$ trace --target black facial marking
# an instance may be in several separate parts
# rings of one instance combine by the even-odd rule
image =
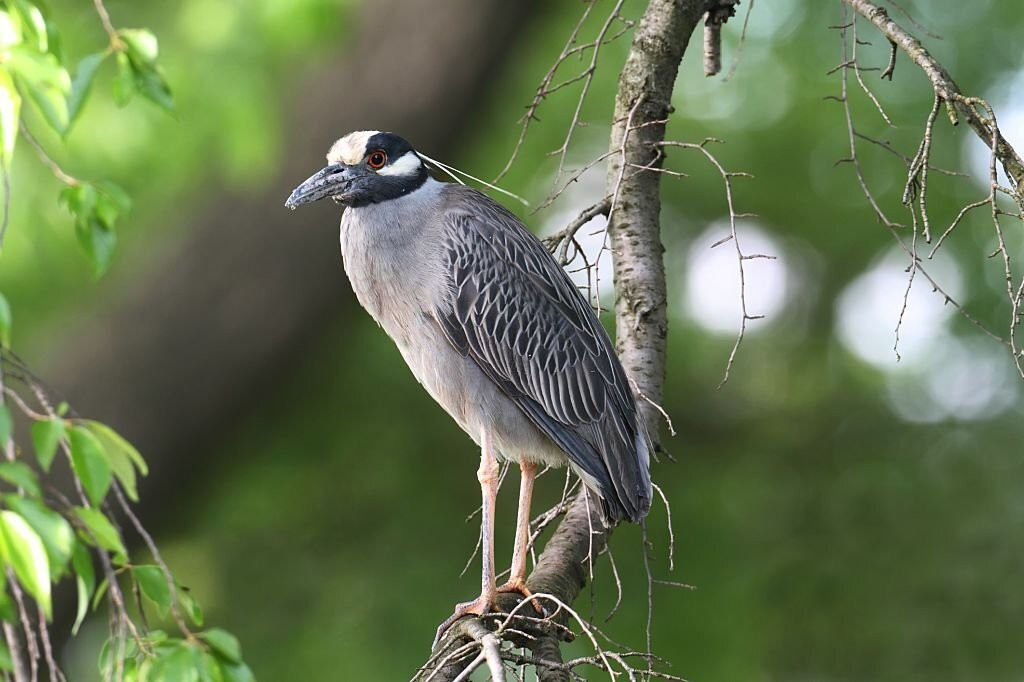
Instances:
[[[408,152],[413,150],[411,144],[403,138],[393,133],[387,132],[380,132],[368,138],[366,145],[365,154],[377,149],[382,149],[387,153],[389,162],[396,160]]]
[[[412,174],[399,176],[375,175],[366,185],[364,190],[351,198],[349,205],[356,207],[382,202],[401,197],[421,187],[429,176],[425,166],[421,164],[418,170]],[[412,145],[402,137],[390,132],[381,132],[370,137],[367,141],[364,156],[378,149],[382,150],[388,155],[385,169],[408,153],[414,152]]]

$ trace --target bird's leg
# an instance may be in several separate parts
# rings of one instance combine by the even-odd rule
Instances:
[[[527,597],[532,597],[532,593],[526,586],[526,568],[530,534],[530,509],[534,482],[538,468],[537,464],[523,459],[520,463],[521,476],[515,541],[509,581],[497,588],[497,592],[515,592]],[[536,610],[543,613],[543,609],[537,601],[533,599],[533,605]]]
[[[481,594],[476,600],[457,604],[453,614],[438,627],[434,642],[436,644],[447,629],[463,616],[470,615],[483,615],[491,611],[495,604],[497,593],[495,583],[494,552],[494,514],[499,474],[499,469],[489,435],[485,432],[482,437],[481,450],[481,462],[477,473],[482,493],[481,528],[482,582]]]

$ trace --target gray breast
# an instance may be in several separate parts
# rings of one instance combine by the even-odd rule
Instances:
[[[478,445],[484,428],[489,429],[501,457],[516,460],[524,458],[553,465],[564,464],[564,454],[472,360],[455,351],[436,321],[437,310],[451,310],[452,296],[444,221],[429,218],[438,215],[442,192],[446,185],[430,180],[423,188],[404,197],[384,203],[348,209],[342,219],[340,240],[345,269],[358,300],[394,341],[417,380]]]

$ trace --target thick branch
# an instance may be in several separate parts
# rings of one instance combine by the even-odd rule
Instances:
[[[662,157],[656,145],[664,140],[666,119],[671,111],[671,96],[679,65],[691,34],[704,13],[706,2],[654,0],[650,4],[635,35],[632,48],[620,77],[609,149],[619,151],[610,157],[607,179],[607,193],[615,198],[608,227],[613,255],[616,296],[616,333],[619,356],[640,393],[648,399],[640,403],[648,429],[657,442],[659,415],[653,403],[661,403],[667,331],[666,289],[660,229],[660,173],[626,169],[660,168]]]
[[[1024,162],[1014,148],[1004,139],[995,122],[979,113],[977,108],[978,100],[964,95],[946,70],[927,50],[920,41],[891,19],[885,9],[867,0],[843,0],[855,11],[868,20],[894,44],[904,51],[913,62],[919,66],[931,82],[936,95],[948,104],[956,112],[964,117],[969,125],[988,147],[994,147],[995,153],[1007,174],[1011,179],[1020,204],[1024,187]]]
[[[667,328],[666,290],[660,228],[660,174],[652,172],[624,172],[628,168],[651,168],[660,163],[661,154],[654,145],[664,139],[665,122],[671,110],[671,97],[679,66],[691,36],[705,12],[707,3],[700,0],[651,0],[633,38],[631,49],[619,80],[610,146],[607,193],[611,198],[609,232],[614,260],[617,347],[621,361],[640,392],[652,402],[639,401],[648,429],[653,436],[658,433],[659,413],[651,403],[661,402],[664,375]],[[612,529],[604,529],[594,508],[589,519],[585,507],[587,501],[581,494],[575,501],[546,548],[528,582],[531,590],[556,594],[566,603],[572,604],[585,584],[590,563],[604,549]],[[537,658],[545,659],[542,647],[533,650]]]

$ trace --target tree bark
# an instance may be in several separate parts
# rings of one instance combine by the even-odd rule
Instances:
[[[649,431],[657,445],[660,416],[654,405],[662,401],[667,333],[666,287],[660,229],[660,173],[639,171],[639,168],[661,167],[662,156],[656,144],[664,140],[666,121],[672,110],[671,99],[679,65],[693,31],[711,3],[699,0],[652,0],[635,34],[632,47],[619,80],[612,128],[606,190],[613,202],[608,227],[613,257],[616,298],[616,339],[619,357],[641,396],[640,407]]]

